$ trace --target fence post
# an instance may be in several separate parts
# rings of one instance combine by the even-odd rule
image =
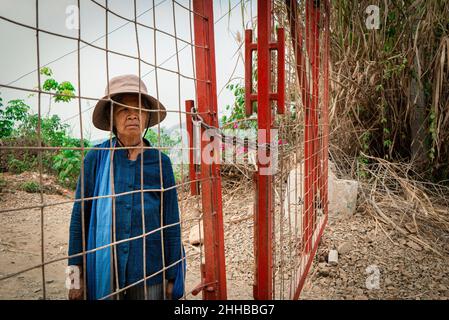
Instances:
[[[260,162],[259,156],[261,152],[267,152],[258,148],[257,164],[258,166],[257,179],[258,183],[256,204],[255,229],[256,267],[257,271],[255,275],[254,298],[266,300],[272,299],[273,288],[272,287],[272,198],[273,192],[272,187],[272,175],[265,172],[267,165]],[[273,117],[270,99],[270,64],[271,16],[271,1],[263,0],[258,0],[257,6],[258,16],[258,37],[257,41],[258,63],[258,67],[257,71],[258,75],[257,90],[259,142],[261,137],[264,143],[271,143],[271,136],[270,131]],[[271,149],[267,151],[271,154]]]
[[[203,215],[205,260],[204,269],[204,276],[202,280],[203,300],[227,299],[225,264],[224,242],[220,164],[216,162],[219,157],[214,154],[214,162],[208,164],[201,154],[201,188]],[[213,1],[209,0],[193,0],[195,49],[196,81],[198,111],[208,126],[219,127],[217,109],[216,78],[214,40]],[[210,142],[201,140],[201,151],[205,148]],[[213,153],[219,152],[219,150],[212,150]]]

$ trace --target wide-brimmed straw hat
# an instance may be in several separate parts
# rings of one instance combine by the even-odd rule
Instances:
[[[156,110],[149,113],[150,117],[150,120],[147,127],[153,126],[164,120],[166,116],[166,109],[157,99],[148,94],[146,86],[138,76],[134,75],[122,75],[110,79],[109,84],[109,96],[108,93],[108,88],[105,89],[105,95],[96,105],[93,112],[92,120],[95,127],[102,130],[109,131],[111,127],[110,120],[110,109],[111,101],[107,100],[110,95],[112,101],[117,95],[128,94],[139,94],[139,82],[140,84],[140,90],[142,102],[142,106],[147,109]]]

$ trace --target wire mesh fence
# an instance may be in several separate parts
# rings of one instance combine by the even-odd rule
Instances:
[[[155,295],[148,288],[161,283],[157,297],[165,297],[171,281],[178,277],[185,278],[183,265],[188,265],[189,273],[182,299],[199,293],[203,288],[195,289],[201,282],[201,265],[205,258],[204,245],[194,247],[182,242],[189,237],[189,232],[195,224],[204,239],[202,205],[200,197],[191,197],[185,192],[188,188],[185,155],[189,148],[185,130],[187,112],[183,102],[188,99],[201,100],[201,95],[209,98],[213,94],[211,74],[202,73],[201,78],[197,77],[195,56],[202,54],[210,59],[210,38],[213,42],[213,13],[210,1],[131,1],[126,15],[117,11],[113,1],[80,1],[71,6],[74,13],[71,22],[75,27],[73,32],[57,32],[46,28],[46,19],[42,1],[34,1],[35,22],[33,26],[1,15],[2,22],[36,33],[35,54],[37,69],[37,86],[33,88],[22,87],[11,83],[1,83],[2,88],[27,92],[35,95],[37,107],[37,138],[34,145],[2,145],[2,155],[21,150],[36,152],[39,165],[40,204],[22,203],[13,208],[0,208],[3,219],[14,219],[39,210],[39,230],[32,239],[40,242],[39,259],[30,259],[29,267],[0,274],[2,284],[23,277],[23,273],[41,271],[42,298],[47,299],[48,274],[69,261],[68,280],[71,288],[85,287],[82,298],[99,299],[123,299],[133,291],[127,289],[144,286],[142,298]],[[55,37],[76,42],[76,94],[69,92],[52,93],[46,90],[43,79],[41,58],[45,37]],[[43,183],[45,154],[63,150],[77,151],[80,158],[81,166],[75,199],[55,202],[44,194]],[[79,119],[80,146],[47,145],[42,138],[45,98],[66,97],[77,101],[77,111],[65,120]],[[63,251],[51,258],[47,251],[47,237],[56,231],[48,228],[55,207],[73,204],[70,227],[69,257]],[[82,102],[92,101],[98,109],[99,124],[103,120],[103,130],[110,132],[108,140],[95,146],[85,145],[83,125],[87,122],[84,114],[92,108],[82,108]],[[92,41],[87,40],[91,34],[82,26],[90,26],[83,19],[83,10],[94,11],[103,17],[105,35]],[[137,79],[144,79],[131,89],[129,76],[122,85],[120,95],[113,88],[119,64],[132,65]],[[160,123],[164,118],[173,123],[180,133],[177,146],[169,145],[160,138],[164,136]],[[100,55],[104,68],[97,66],[96,70],[82,69],[83,53],[81,49],[91,50]],[[81,84],[89,76],[94,76],[106,85],[105,96],[99,99]],[[134,39],[135,48],[117,46],[116,31]],[[139,134],[131,137],[131,131],[142,133],[149,139],[146,128],[152,125],[155,138],[150,143]],[[131,101],[125,97],[127,91],[137,92],[137,100]],[[209,115],[211,110],[202,103],[199,115]],[[121,27],[111,30],[112,20],[125,22]],[[119,120],[119,112],[127,113],[121,130]],[[214,179],[215,174],[206,178],[198,178],[198,183]],[[178,175],[175,181],[173,167]]]
[[[328,143],[329,127],[327,110],[329,99],[328,91],[329,37],[329,19],[330,9],[328,1],[285,1],[274,6],[274,24],[286,30],[286,105],[286,114],[277,118],[280,144],[288,141],[289,145],[280,149],[279,159],[279,169],[274,179],[274,191],[273,264],[273,297],[280,299],[298,299],[327,220]]]
[[[19,86],[14,82],[0,83],[0,88],[33,94],[37,110],[35,139],[14,144],[0,144],[2,157],[15,152],[33,153],[37,158],[39,203],[22,202],[13,207],[0,207],[1,220],[18,227],[10,232],[25,240],[21,252],[25,252],[29,241],[39,242],[39,253],[30,251],[26,267],[17,269],[11,264],[0,273],[0,285],[7,291],[15,290],[29,278],[25,275],[38,272],[40,289],[35,290],[43,299],[54,298],[48,276],[69,265],[66,283],[70,289],[84,288],[79,299],[163,299],[172,292],[179,293],[179,278],[185,285],[177,299],[195,299],[201,291],[203,299],[227,299],[226,268],[224,231],[220,163],[250,164],[255,175],[254,246],[254,298],[298,299],[327,218],[327,187],[329,16],[329,1],[258,1],[257,24],[254,12],[242,21],[243,27],[255,26],[254,35],[250,32],[245,34],[246,82],[246,118],[225,124],[251,123],[244,135],[229,134],[220,124],[217,91],[214,24],[230,15],[234,8],[244,8],[244,1],[234,3],[225,15],[213,18],[213,1],[199,0],[130,1],[127,13],[119,12],[114,1],[77,0],[71,9],[75,13],[69,22],[75,27],[69,32],[57,32],[47,27],[42,1],[35,0],[34,5],[34,25],[0,15],[0,21],[35,34],[34,58],[36,62],[37,87]],[[41,58],[47,36],[75,43],[75,84],[73,90],[50,91]],[[80,164],[75,198],[62,201],[44,193],[48,155],[72,151]],[[75,101],[75,112],[63,121],[76,121],[79,129],[79,144],[50,143],[42,137],[46,129],[44,120],[50,113],[51,101],[57,98]],[[91,146],[85,136],[85,128],[92,121],[96,127],[109,132],[109,139]],[[83,10],[102,16],[104,36],[98,37],[88,29]],[[69,240],[69,255],[64,249],[67,244],[60,244],[57,252],[48,248],[56,232],[66,233]],[[104,97],[98,98],[98,92],[84,85],[88,78],[97,80],[106,86]],[[173,143],[161,125],[162,121],[173,123],[179,140]],[[29,219],[37,222],[31,230],[20,229],[20,222]],[[132,40],[133,46],[121,45],[117,32]],[[135,74],[120,78],[115,76],[130,68]],[[265,170],[270,156],[275,170]],[[10,250],[3,258],[14,260],[14,252]],[[72,215],[56,216],[58,208]],[[73,166],[62,159],[62,167]],[[86,117],[94,110],[92,120]],[[66,227],[60,230],[61,220]]]

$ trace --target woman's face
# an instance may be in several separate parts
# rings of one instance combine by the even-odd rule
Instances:
[[[145,130],[148,119],[149,112],[144,111],[147,109],[143,108],[141,110],[141,114],[139,114],[139,109],[129,108],[125,106],[119,105],[114,105],[113,116],[114,121],[114,125],[117,131],[117,136],[124,138],[133,138],[140,137],[143,131]],[[138,95],[126,95],[122,97],[121,103],[130,106],[135,107],[139,107],[139,100]]]

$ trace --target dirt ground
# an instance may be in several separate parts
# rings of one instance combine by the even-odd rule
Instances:
[[[409,242],[394,230],[365,213],[359,211],[351,217],[330,219],[302,293],[300,299],[449,299],[449,241],[440,255]],[[228,299],[252,299],[253,267],[253,249],[252,190],[236,185],[223,194],[223,204],[226,248]],[[69,201],[74,194],[58,186],[52,177],[44,177],[44,203],[61,203],[47,207],[43,211],[44,233],[44,261],[62,259],[44,266],[46,299],[66,299],[65,272],[69,224],[72,205]],[[0,278],[38,265],[42,262],[41,247],[41,209],[0,212]],[[183,222],[183,234],[188,261],[187,292],[191,291],[200,281],[199,265],[202,252],[201,247],[188,244],[189,233],[199,215],[199,199],[181,192],[181,207]],[[42,268],[38,267],[10,278],[0,281],[0,299],[43,299]],[[5,173],[2,178],[8,183],[0,192],[0,210],[37,205],[41,203],[40,194],[20,191],[23,181],[37,180],[37,174],[12,175]],[[329,250],[334,248],[339,250],[338,264],[331,266],[326,262]],[[195,296],[188,294],[186,299],[201,299],[201,294]],[[373,282],[373,275],[379,280]],[[440,238],[446,239],[447,233]]]

